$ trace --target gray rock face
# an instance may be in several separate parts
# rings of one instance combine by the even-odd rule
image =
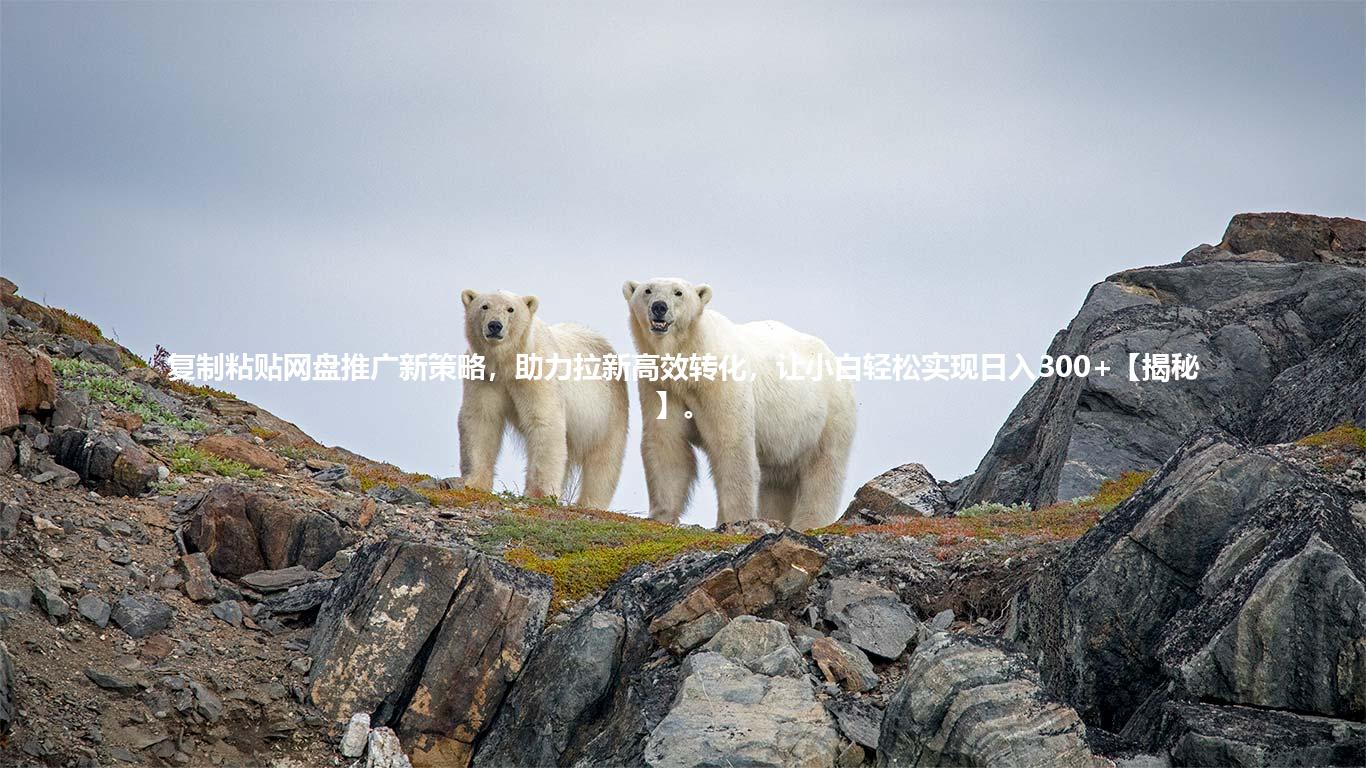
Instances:
[[[1014,410],[974,474],[955,488],[952,499],[959,508],[983,501],[1040,505],[1091,494],[1102,481],[1130,470],[1155,469],[1196,430],[1213,425],[1242,438],[1276,437],[1289,440],[1329,428],[1363,409],[1362,317],[1366,310],[1366,262],[1305,260],[1303,247],[1277,236],[1253,236],[1254,227],[1236,222],[1229,230],[1239,248],[1259,244],[1278,247],[1295,256],[1284,264],[1244,261],[1177,264],[1131,270],[1114,275],[1093,288],[1073,322],[1053,339],[1048,355],[1088,355],[1094,365],[1107,363],[1112,373],[1081,378],[1040,377]],[[1201,368],[1196,381],[1129,381],[1130,352],[1197,354]],[[1343,229],[1336,221],[1302,216],[1304,229]],[[1355,236],[1348,233],[1333,241],[1341,245]]]
[[[517,678],[542,629],[550,595],[549,581],[468,549],[441,547],[387,539],[361,546],[322,607],[311,643],[310,700],[340,724],[356,712],[370,712],[374,725],[397,728],[417,765],[467,766],[476,739],[497,711],[512,681]]]
[[[82,481],[102,494],[135,496],[144,493],[157,478],[156,464],[146,452],[125,433],[115,432],[109,433],[62,427],[55,431],[49,450],[59,464],[77,473]]]
[[[716,653],[698,651],[683,662],[683,682],[672,709],[653,731],[645,748],[645,764],[654,768],[697,768],[726,765],[816,768],[833,766],[841,744],[832,719],[816,698],[808,680],[756,674]]]
[[[909,642],[916,636],[921,626],[909,607],[902,603],[895,593],[873,584],[846,578],[832,580],[826,607],[826,618],[848,633],[850,643],[881,658],[894,659],[905,651]]]
[[[859,488],[853,500],[842,516],[840,522],[858,524],[879,524],[902,516],[933,516],[951,514],[952,509],[939,483],[922,464],[910,463],[889,470],[869,481]]]
[[[1300,766],[1305,768],[1352,767],[1366,765],[1366,724],[1319,717],[1233,706],[1180,703],[1164,707],[1165,727],[1177,735],[1170,751],[1172,763],[1179,766],[1237,766],[1241,768],[1274,768]]]
[[[298,565],[280,569],[258,571],[241,576],[241,582],[261,592],[281,592],[321,578],[322,574]]]
[[[13,687],[15,680],[15,671],[12,657],[4,643],[0,641],[0,737],[8,736],[17,717],[17,711],[14,701],[14,694]]]
[[[94,594],[85,594],[77,602],[77,610],[82,617],[101,628],[106,627],[111,617],[111,608],[108,602]]]
[[[1217,434],[1202,434],[1185,444],[1143,489],[1107,516],[1020,594],[1014,637],[1024,642],[1050,688],[1075,706],[1087,721],[1141,742],[1154,737],[1151,709],[1167,699],[1248,705],[1361,721],[1366,711],[1366,528],[1352,517],[1352,508],[1366,500],[1278,458],[1273,449],[1252,449]]]
[[[751,616],[740,616],[733,619],[703,646],[702,650],[717,653],[755,673],[773,676],[803,677],[806,673],[805,664],[793,644],[788,628],[782,622],[761,619]]]
[[[938,633],[920,645],[911,658],[905,678],[886,709],[878,746],[878,766],[1011,766],[1017,768],[1072,766],[1079,768],[1099,768],[1108,762],[1094,757],[1085,739],[1086,727],[1073,709],[1046,696],[1034,672],[1023,659],[989,644]]]
[[[111,619],[131,637],[140,638],[156,633],[168,627],[174,615],[173,609],[157,598],[149,594],[123,596],[116,602],[111,612]]]

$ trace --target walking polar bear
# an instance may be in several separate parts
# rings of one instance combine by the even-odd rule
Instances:
[[[631,330],[638,353],[742,359],[749,381],[706,379],[639,382],[643,419],[642,451],[652,518],[676,523],[686,506],[698,471],[693,446],[700,446],[707,455],[716,489],[719,524],[758,517],[782,521],[796,529],[811,529],[835,520],[856,422],[856,404],[851,383],[833,378],[833,353],[823,341],[772,320],[738,324],[707,308],[713,289],[674,278],[658,278],[643,282],[627,281],[622,289],[630,308]],[[665,419],[654,418],[661,406],[658,391],[667,392]],[[792,376],[792,371],[806,371],[804,381]],[[816,381],[814,371],[825,371]]]
[[[465,332],[471,351],[484,357],[484,380],[465,378],[459,418],[461,472],[467,487],[490,491],[504,431],[509,425],[525,442],[527,463],[524,490],[525,495],[562,497],[569,470],[578,469],[580,483],[576,505],[607,509],[620,477],[628,427],[629,397],[625,381],[619,378],[599,380],[516,379],[518,354],[574,359],[575,354],[600,357],[615,354],[607,339],[585,327],[572,324],[549,325],[537,318],[538,298],[505,292],[483,293],[467,289],[461,293],[465,311]]]

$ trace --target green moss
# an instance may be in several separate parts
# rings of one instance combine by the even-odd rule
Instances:
[[[136,414],[146,423],[164,425],[190,432],[203,432],[206,426],[197,419],[183,419],[149,397],[134,383],[121,377],[111,369],[101,363],[72,359],[54,359],[53,366],[63,389],[85,391],[93,402],[109,404],[121,411]]]
[[[1089,502],[1099,506],[1107,511],[1123,502],[1133,495],[1155,473],[1152,471],[1130,471],[1122,473],[1120,477],[1103,482]]]
[[[475,539],[484,551],[499,553],[515,565],[550,576],[554,585],[553,605],[557,607],[602,591],[631,568],[641,564],[662,562],[686,551],[726,549],[747,543],[752,537],[719,534],[705,529],[676,527],[622,515],[601,512],[600,516],[568,517],[577,513],[570,510],[537,510],[530,513],[512,512],[498,514],[490,526]]]
[[[243,463],[214,456],[187,444],[179,444],[174,447],[168,456],[171,470],[178,474],[202,473],[219,475],[232,478],[241,477],[258,478],[264,475],[263,470],[251,467]]]
[[[1346,448],[1352,448],[1366,450],[1366,428],[1358,427],[1351,423],[1343,423],[1329,430],[1304,437],[1296,442],[1300,445],[1313,447]]]

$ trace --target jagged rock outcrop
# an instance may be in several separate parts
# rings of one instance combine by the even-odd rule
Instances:
[[[887,522],[898,517],[943,515],[951,513],[951,507],[939,483],[922,464],[910,463],[889,470],[869,481],[859,488],[849,506],[841,517],[839,522],[857,524],[878,524]]]
[[[1151,469],[1163,463],[1192,432],[1213,425],[1242,438],[1290,440],[1363,414],[1362,316],[1366,314],[1366,261],[1360,249],[1362,221],[1289,214],[1257,214],[1236,216],[1225,237],[1233,255],[1275,251],[1279,261],[1193,258],[1186,262],[1124,271],[1093,287],[1073,322],[1053,339],[1048,355],[1088,355],[1093,372],[1085,378],[1040,377],[1016,407],[973,475],[953,487],[953,502],[960,507],[984,501],[1041,505],[1091,494],[1102,481],[1130,470]],[[1195,381],[1130,381],[1130,353],[1196,354],[1200,366]],[[1104,377],[1094,372],[1102,362],[1111,368]]]
[[[1163,704],[1159,731],[1169,734],[1171,763],[1178,766],[1236,766],[1243,768],[1262,766],[1318,768],[1356,768],[1366,764],[1366,723],[1245,707],[1181,702]]]
[[[662,645],[681,655],[713,638],[737,616],[770,615],[786,609],[786,603],[803,594],[826,558],[818,541],[789,530],[762,537],[736,553],[689,553],[659,567],[640,566],[622,577],[600,600],[542,643],[517,681],[479,749],[473,764],[490,768],[561,765],[632,766],[645,762],[643,748],[650,735],[673,709],[682,678],[681,666],[669,659],[661,661],[656,655]],[[780,643],[754,656],[755,665],[773,663],[773,672],[784,668]],[[724,638],[713,647],[729,650],[731,644]],[[672,631],[692,625],[686,634]],[[768,637],[766,624],[758,632]]]
[[[920,645],[910,659],[908,671],[883,718],[877,752],[879,768],[926,766],[1011,766],[1015,768],[1099,768],[1108,762],[1095,757],[1087,743],[1085,725],[1073,709],[1045,695],[1034,672],[1023,659],[984,641],[967,640],[937,633]]]
[[[1166,703],[1190,701],[1310,714],[1359,723],[1366,715],[1366,527],[1366,493],[1282,458],[1275,448],[1251,448],[1220,432],[1207,432],[1190,439],[1139,491],[1075,543],[1067,554],[1028,585],[1019,598],[1011,636],[1023,642],[1050,689],[1074,706],[1088,722],[1149,746],[1168,747],[1183,735],[1157,726]]]
[[[158,464],[124,431],[105,432],[62,427],[56,430],[49,449],[58,464],[76,472],[85,484],[103,494],[135,496],[144,493],[158,477]]]
[[[550,597],[549,580],[473,551],[390,539],[361,546],[322,607],[309,651],[312,661],[309,683],[309,700],[340,724],[357,712],[370,712],[372,724],[396,729],[417,766],[464,766],[470,762],[476,740],[499,707],[512,681],[517,678],[542,629]]]
[[[216,485],[189,510],[189,520],[183,528],[183,538],[190,552],[201,552],[206,554],[214,574],[241,577],[258,571],[282,569],[297,565],[316,570],[352,541],[333,516],[311,510],[291,508],[265,495],[248,491],[229,483]]]

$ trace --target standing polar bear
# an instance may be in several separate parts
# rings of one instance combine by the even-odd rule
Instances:
[[[638,353],[655,355],[702,356],[743,361],[741,371],[749,380],[728,377],[639,381],[643,418],[642,450],[652,518],[676,523],[684,510],[698,471],[693,446],[699,445],[707,455],[716,489],[719,524],[758,517],[782,521],[799,530],[826,525],[835,519],[856,422],[856,404],[851,383],[834,379],[834,355],[824,342],[772,320],[738,324],[707,308],[713,289],[672,277],[626,282],[622,289],[630,308],[631,330]],[[667,392],[665,418],[654,418],[661,406],[659,391]]]
[[[461,471],[467,487],[490,491],[504,430],[509,426],[526,442],[525,495],[562,497],[569,469],[577,467],[581,476],[577,505],[603,509],[609,505],[620,476],[628,428],[629,398],[625,381],[616,376],[599,380],[560,380],[552,377],[517,379],[517,356],[523,354],[572,360],[577,355],[600,358],[616,354],[605,337],[574,323],[549,325],[537,318],[538,298],[504,292],[485,293],[463,290],[466,335],[471,351],[484,357],[484,379],[465,378],[459,420]]]

